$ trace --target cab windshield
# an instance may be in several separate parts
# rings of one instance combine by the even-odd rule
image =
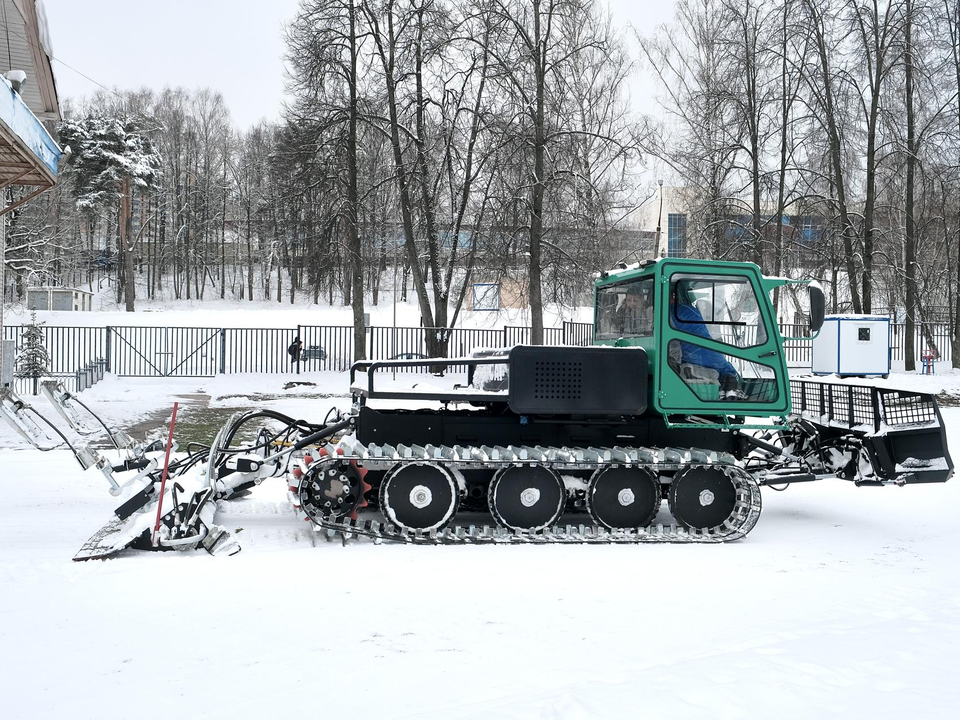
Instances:
[[[653,277],[648,277],[601,288],[597,291],[597,307],[595,325],[595,338],[599,340],[614,340],[622,338],[632,338],[649,337],[653,335],[654,304],[653,299]]]

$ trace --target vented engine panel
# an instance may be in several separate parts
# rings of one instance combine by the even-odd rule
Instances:
[[[515,346],[509,353],[509,404],[512,411],[519,414],[638,415],[645,411],[647,396],[647,356],[643,348]]]
[[[534,360],[534,368],[533,397],[537,400],[582,400],[582,380],[583,362],[578,360]]]

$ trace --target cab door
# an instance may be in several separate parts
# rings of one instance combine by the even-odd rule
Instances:
[[[763,291],[758,268],[752,264],[665,263],[661,269],[657,332],[657,362],[655,408],[665,414],[737,415],[766,416],[787,414],[790,409],[787,375],[780,339],[769,300]]]

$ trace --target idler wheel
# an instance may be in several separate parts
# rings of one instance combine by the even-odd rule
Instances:
[[[660,487],[656,476],[647,469],[635,467],[610,467],[597,470],[591,478],[587,493],[587,504],[589,512],[596,523],[608,529],[616,529],[645,527],[652,523],[659,510],[661,499]]]
[[[566,500],[566,491],[562,481],[555,471],[542,465],[533,464],[507,467],[498,471],[490,483],[488,491],[488,503],[491,513],[500,525],[513,530],[539,531],[557,522],[564,509]]]
[[[332,464],[317,463],[309,467],[301,480],[299,493],[302,507],[310,517],[315,519],[319,517],[338,517],[351,514],[360,504],[363,498],[364,483],[356,467],[348,462],[343,461]]]
[[[419,463],[407,465],[399,465],[390,470],[380,486],[380,506],[387,519],[401,529],[428,531],[441,529],[448,524],[455,515],[459,504],[459,489],[454,477],[446,468],[438,464]]]
[[[733,481],[720,467],[698,467],[694,466],[683,470],[676,475],[671,485],[668,499],[670,510],[677,522],[690,528],[703,529],[713,528],[721,525],[732,515],[737,504],[737,492]]]

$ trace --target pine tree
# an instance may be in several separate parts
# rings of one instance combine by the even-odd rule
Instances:
[[[132,188],[146,189],[152,187],[158,177],[161,160],[139,120],[129,116],[107,117],[94,114],[77,121],[65,121],[59,128],[61,142],[70,145],[74,154],[71,171],[75,179],[73,188],[77,207],[81,212],[90,215],[103,208],[117,205],[120,212],[118,220],[118,247],[123,263],[123,285],[127,312],[135,310],[134,249],[135,239],[132,232],[130,205]]]
[[[17,356],[15,364],[15,375],[19,378],[33,378],[33,393],[37,395],[37,387],[39,378],[46,374],[49,366],[49,356],[44,344],[43,322],[38,322],[35,310],[31,315],[31,323],[27,325],[22,337],[23,344]]]

